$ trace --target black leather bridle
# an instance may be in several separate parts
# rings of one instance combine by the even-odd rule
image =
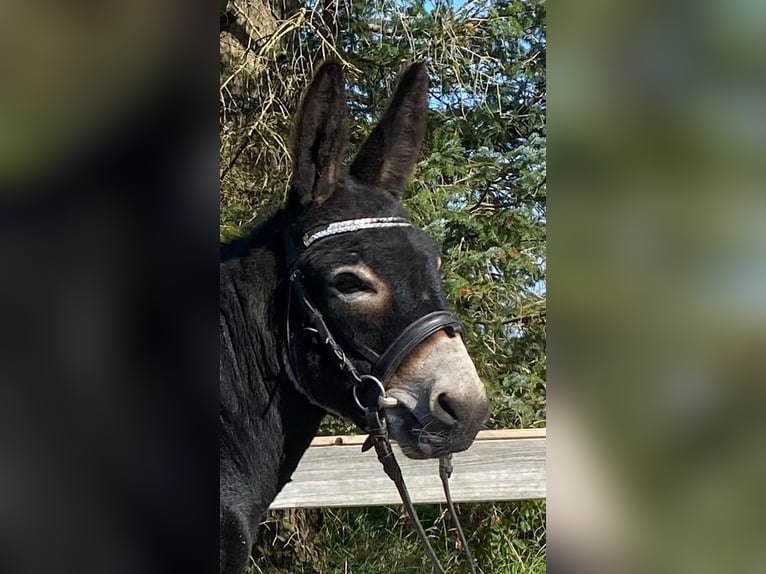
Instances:
[[[464,332],[458,317],[446,310],[438,310],[427,314],[410,323],[381,354],[366,346],[355,342],[349,337],[336,337],[330,328],[326,319],[308,294],[300,268],[301,256],[317,241],[334,235],[367,229],[412,226],[406,219],[396,217],[368,218],[336,222],[303,237],[301,246],[297,248],[289,237],[287,250],[290,290],[288,294],[288,312],[286,326],[288,341],[290,364],[293,374],[297,374],[292,338],[293,332],[290,322],[290,310],[292,297],[296,298],[304,311],[304,329],[313,332],[320,343],[327,347],[340,363],[340,367],[351,380],[355,403],[364,411],[370,406],[364,398],[377,392],[386,406],[396,406],[394,398],[385,396],[385,388],[390,379],[407,356],[421,343],[438,331],[445,330],[451,335]],[[348,357],[347,350],[364,360],[369,366],[369,374],[360,375],[355,365]]]
[[[386,395],[386,385],[406,357],[421,343],[442,329],[453,335],[463,332],[462,324],[454,314],[445,310],[431,312],[411,322],[383,352],[379,353],[346,337],[341,345],[331,330],[326,319],[312,300],[305,287],[300,266],[302,256],[315,242],[338,234],[391,227],[410,227],[411,223],[406,219],[397,217],[381,217],[339,221],[304,236],[297,247],[287,231],[285,237],[289,280],[285,326],[287,342],[284,348],[286,373],[298,390],[313,400],[308,389],[300,384],[294,345],[294,334],[291,322],[291,307],[293,298],[297,299],[303,311],[303,330],[313,333],[318,344],[322,345],[338,361],[339,367],[351,383],[354,401],[364,414],[366,429],[369,435],[362,448],[363,452],[374,447],[385,472],[394,482],[435,570],[440,574],[446,573],[432,548],[412,503],[390,443],[382,409],[398,406],[398,400]],[[448,482],[452,471],[451,454],[440,458],[440,475],[451,516],[457,527],[472,574],[476,573],[474,562],[451,499]],[[348,357],[347,349],[362,359],[369,365],[369,374],[360,374],[356,366]]]

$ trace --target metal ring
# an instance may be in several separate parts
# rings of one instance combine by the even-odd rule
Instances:
[[[359,378],[359,382],[362,383],[365,379],[369,379],[375,382],[379,388],[381,397],[385,397],[386,392],[382,382],[376,377],[371,375],[361,375]],[[353,397],[357,405],[363,411],[367,411],[367,407],[363,406],[358,398],[357,389],[358,385],[354,385],[352,388]]]

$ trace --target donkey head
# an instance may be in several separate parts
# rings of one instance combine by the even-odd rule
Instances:
[[[343,75],[339,63],[330,60],[319,68],[303,99],[296,125],[293,173],[285,210],[289,237],[294,244],[335,222],[372,218],[395,218],[387,221],[406,221],[408,216],[399,200],[417,159],[426,128],[428,79],[424,64],[414,63],[403,73],[395,93],[381,119],[348,168],[343,167],[346,106]],[[403,223],[333,234],[318,240],[303,251],[295,265],[300,270],[303,285],[359,373],[370,373],[372,365],[368,355],[348,349],[365,349],[382,354],[401,333],[422,316],[448,308],[441,288],[439,250],[424,232]],[[459,334],[453,329],[439,329],[410,350],[384,382],[388,395],[398,399],[398,407],[384,409],[389,431],[408,456],[415,458],[435,457],[468,448],[489,414],[486,393]],[[302,372],[298,388],[315,403],[361,424],[363,414],[352,398],[351,384],[338,369],[338,363],[304,330],[296,341]]]

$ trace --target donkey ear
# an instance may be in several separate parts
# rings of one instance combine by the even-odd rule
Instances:
[[[345,140],[344,120],[346,112],[344,80],[341,66],[335,59],[324,62],[317,70],[312,81],[304,95],[297,118],[293,154],[293,171],[288,199],[288,204],[304,207],[314,202],[321,203],[331,196],[340,173]]]
[[[406,183],[415,165],[426,130],[428,77],[425,64],[418,62],[409,66],[401,76],[397,88],[382,117],[365,142],[351,165],[349,173],[361,182],[380,186],[388,190],[398,198],[403,193]]]

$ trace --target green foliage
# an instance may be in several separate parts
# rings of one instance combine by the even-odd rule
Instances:
[[[335,55],[345,62],[351,118],[349,122],[349,157],[360,145],[380,115],[403,64],[419,58],[428,61],[432,83],[429,95],[429,129],[421,159],[404,201],[414,220],[442,245],[444,285],[450,303],[467,326],[466,343],[491,397],[492,413],[489,428],[545,427],[545,395],[546,159],[545,6],[543,2],[482,1],[458,3],[418,0],[373,2],[349,0],[335,13],[336,2],[300,4],[281,16],[271,36],[257,39],[249,53],[257,58],[250,68],[236,62],[222,66],[221,115],[221,238],[236,237],[265,206],[282,200],[289,173],[289,134],[300,93],[321,56]],[[261,544],[266,572],[342,572],[346,561],[350,572],[422,572],[422,552],[398,510],[373,508],[338,511],[326,510],[271,514]],[[485,572],[544,572],[544,502],[508,504],[464,505],[466,531],[471,533],[474,550]],[[454,538],[444,523],[441,508],[433,506],[428,520],[445,558],[452,555]],[[348,423],[329,417],[322,430],[328,433],[356,432]]]
[[[400,508],[377,507],[366,509],[332,509],[270,512],[258,534],[255,553],[259,557],[252,562],[250,574],[296,574],[349,572],[355,574],[379,574],[386,571],[392,574],[431,572],[430,567],[419,540]],[[460,505],[459,510],[469,543],[480,571],[486,574],[541,574],[545,572],[545,501]],[[418,510],[423,524],[441,561],[450,572],[467,571],[461,551],[460,541],[444,508],[436,505],[419,505]]]

